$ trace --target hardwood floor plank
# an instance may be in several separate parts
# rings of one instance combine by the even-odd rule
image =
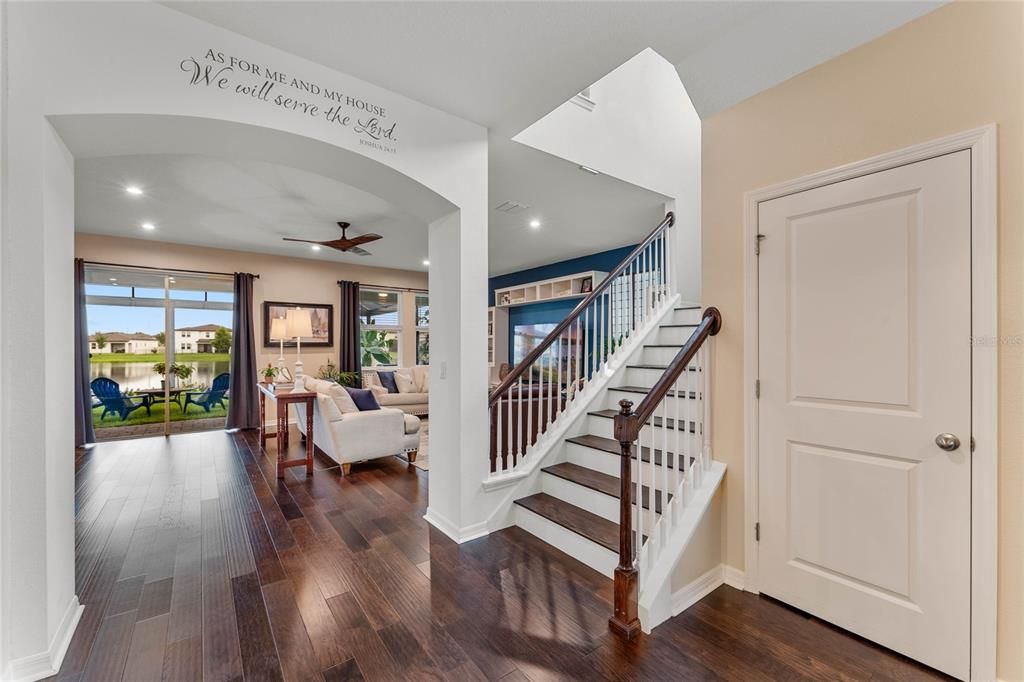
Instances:
[[[322,672],[325,682],[358,682],[365,679],[362,674],[357,662],[353,657]]]
[[[209,432],[104,444],[76,452],[76,585],[85,610],[56,679],[137,680],[359,680],[623,680],[730,679],[926,680],[943,677],[917,664],[774,601],[722,587],[648,635],[627,643],[607,632],[612,596],[612,581],[515,526],[459,546],[425,521],[429,475],[395,457],[358,464],[347,477],[320,457],[314,477],[294,469],[279,483],[273,459],[260,451],[254,433]]]
[[[271,680],[282,680],[281,665],[259,584],[259,579],[255,571],[232,579],[232,590],[242,662],[245,675],[248,679]]]
[[[202,636],[196,636],[167,644],[164,656],[162,678],[163,682],[194,682],[202,679]]]
[[[368,680],[393,680],[402,679],[399,667],[370,623],[355,597],[349,593],[328,598],[328,604],[339,627],[340,635],[347,650],[351,651],[363,676]]]
[[[173,576],[158,581],[145,584],[139,604],[137,620],[141,621],[170,612],[173,585]]]
[[[162,679],[169,614],[164,614],[145,620],[139,620],[135,625],[122,679],[131,682],[158,682]]]
[[[136,617],[135,611],[128,611],[105,619],[100,626],[90,655],[81,679],[86,682],[105,682],[122,679],[125,663],[131,643]]]
[[[321,679],[320,668],[292,590],[288,580],[284,580],[262,586],[263,594],[285,681],[300,680]]]

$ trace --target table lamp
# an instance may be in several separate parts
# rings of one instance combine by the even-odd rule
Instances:
[[[280,345],[279,357],[277,362],[278,366],[278,376],[283,378],[285,375],[285,361],[283,353],[283,349],[284,341],[288,338],[287,327],[287,322],[285,318],[274,318],[271,320],[270,335],[270,341],[279,341]]]
[[[303,364],[301,360],[301,337],[312,337],[311,315],[308,309],[295,308],[287,310],[286,321],[286,331],[288,338],[296,338],[297,352],[297,357],[295,365],[295,383],[300,384],[303,374]]]

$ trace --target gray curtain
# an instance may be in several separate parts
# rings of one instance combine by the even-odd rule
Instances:
[[[361,355],[360,332],[361,328],[359,314],[359,283],[350,281],[338,281],[341,292],[340,301],[340,338],[339,369],[344,372],[355,372],[361,381]]]
[[[253,298],[253,283],[256,276],[248,273],[234,273],[234,306],[230,371],[230,389],[226,427],[244,429],[259,428],[259,417],[255,336],[253,318],[254,303]]]
[[[75,403],[75,432],[76,446],[96,442],[92,418],[92,402],[90,384],[88,340],[85,293],[85,264],[83,259],[77,257],[74,261],[74,295],[75,299],[74,320],[74,369]]]

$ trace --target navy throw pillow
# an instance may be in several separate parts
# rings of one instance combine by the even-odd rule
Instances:
[[[390,393],[396,394],[399,393],[394,374],[394,371],[378,371],[377,374],[381,384]]]
[[[361,411],[379,410],[380,406],[370,389],[359,389],[348,387],[344,387],[351,397],[357,408]]]

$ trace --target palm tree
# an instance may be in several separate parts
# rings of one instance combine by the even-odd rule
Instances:
[[[97,349],[104,349],[108,342],[108,338],[103,332],[98,332],[94,335],[93,340],[96,345]]]

